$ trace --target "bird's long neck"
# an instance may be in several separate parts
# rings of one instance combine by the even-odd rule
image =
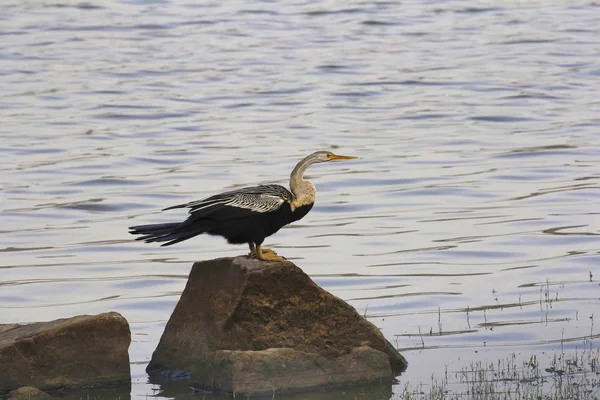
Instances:
[[[312,182],[303,179],[305,170],[315,161],[307,157],[299,162],[291,173],[290,180],[290,188],[295,199],[291,202],[292,210],[303,205],[314,204],[316,193],[316,189]]]

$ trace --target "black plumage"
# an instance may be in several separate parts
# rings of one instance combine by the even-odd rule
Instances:
[[[139,234],[144,235],[136,239],[148,242],[165,242],[161,246],[168,246],[188,239],[203,233],[221,236],[227,239],[229,243],[236,244],[249,243],[262,244],[265,238],[277,232],[280,228],[305,216],[312,209],[313,204],[304,205],[292,211],[290,206],[294,196],[284,187],[277,185],[264,185],[224,193],[213,196],[201,201],[197,201],[165,208],[163,211],[180,208],[189,208],[190,215],[184,222],[135,226],[130,228],[133,234]]]
[[[163,246],[168,246],[204,233],[224,237],[231,244],[249,243],[252,255],[262,260],[278,260],[283,259],[272,251],[261,247],[265,238],[275,233],[282,227],[304,217],[313,207],[316,190],[311,182],[303,180],[303,173],[308,166],[313,163],[356,158],[348,156],[338,156],[328,152],[316,152],[300,161],[292,173],[290,180],[291,192],[281,185],[263,185],[225,192],[202,200],[169,207],[165,209],[189,208],[189,217],[181,223],[168,223],[133,226],[129,228],[131,234],[142,235],[135,240],[142,240],[146,242],[161,242]]]

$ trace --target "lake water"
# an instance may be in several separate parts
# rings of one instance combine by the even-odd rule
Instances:
[[[399,1],[202,2],[157,0],[93,1],[5,1],[0,6],[0,139],[1,200],[0,323],[39,321],[115,310],[131,322],[132,398],[173,397],[166,389],[148,383],[144,370],[183,288],[193,261],[247,253],[247,247],[229,245],[218,237],[199,237],[169,248],[132,241],[127,226],[183,219],[186,212],[159,212],[162,208],[244,185],[284,183],[297,160],[320,149],[361,157],[353,162],[315,165],[307,173],[318,189],[317,204],[305,218],[268,239],[265,244],[295,262],[319,284],[364,313],[409,360],[409,369],[383,397],[431,380],[472,361],[492,361],[513,353],[525,357],[598,346],[600,330],[594,322],[600,303],[600,5],[591,1]]]

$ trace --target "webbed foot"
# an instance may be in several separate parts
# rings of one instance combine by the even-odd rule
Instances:
[[[286,260],[284,257],[277,255],[277,253],[272,250],[267,248],[263,249],[262,249],[260,245],[256,245],[256,248],[254,256],[258,259],[264,261],[282,261]]]

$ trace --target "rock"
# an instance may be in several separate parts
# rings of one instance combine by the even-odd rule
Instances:
[[[118,313],[111,312],[92,316],[84,315],[66,319],[22,325],[0,325],[0,393],[24,386],[33,386],[43,389],[92,387],[131,382],[128,349],[131,338],[127,321]]]
[[[189,276],[189,280],[147,368],[152,380],[189,376],[196,386],[243,395],[256,394],[393,380],[394,376],[406,369],[407,363],[376,327],[358,314],[353,307],[319,287],[299,268],[291,262],[262,262],[239,256],[195,263]]]
[[[52,396],[51,396],[35,387],[25,386],[18,389],[14,390],[9,393],[8,399],[11,400],[53,400]]]

